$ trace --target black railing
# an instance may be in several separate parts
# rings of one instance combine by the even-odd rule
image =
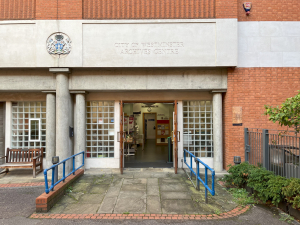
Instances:
[[[251,165],[262,166],[278,175],[284,176],[288,178],[293,177],[300,178],[300,153],[299,149],[300,145],[300,134],[297,135],[294,131],[284,131],[261,129],[245,128],[244,132],[245,136],[245,161],[248,161]]]

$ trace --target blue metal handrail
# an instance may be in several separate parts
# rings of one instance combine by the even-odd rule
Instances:
[[[52,189],[53,191],[54,187],[62,181],[65,181],[66,178],[72,174],[75,175],[75,172],[79,169],[84,166],[84,151],[81,152],[76,154],[52,166],[47,169],[44,170],[45,186],[45,192],[48,194]],[[61,165],[59,164],[63,164],[63,175],[62,179],[58,180],[55,184],[54,181],[55,170],[58,169],[58,165]],[[72,169],[73,167],[72,172],[70,172],[66,177],[65,174],[65,165],[67,160],[72,159],[70,158],[74,159],[72,161],[73,164]],[[75,157],[79,155],[82,154],[83,158],[82,159],[82,165],[75,169]],[[47,172],[52,169],[52,176],[51,185],[49,189],[48,186]]]
[[[199,180],[204,185],[205,189],[205,199],[206,203],[208,202],[207,197],[207,189],[211,194],[213,197],[215,194],[214,182],[215,176],[215,171],[206,164],[196,157],[190,152],[188,150],[184,149],[184,162],[190,170],[190,178],[192,182],[192,175],[193,173],[196,177],[197,181],[197,189],[200,190],[199,187]],[[205,181],[202,180],[200,176],[200,168],[199,163],[201,163],[205,168]],[[211,171],[212,181],[212,186],[211,189],[208,185],[207,169]],[[189,154],[190,158],[190,165],[187,164],[186,159],[186,153]],[[192,167],[193,158],[196,164],[196,173],[193,169],[193,165]]]

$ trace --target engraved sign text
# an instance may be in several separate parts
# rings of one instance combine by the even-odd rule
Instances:
[[[119,43],[114,43],[114,47],[116,48],[118,53],[122,55],[151,55],[149,54],[159,55],[174,54],[172,55],[180,54],[180,50],[185,47],[183,42],[137,42],[127,43],[117,42]]]

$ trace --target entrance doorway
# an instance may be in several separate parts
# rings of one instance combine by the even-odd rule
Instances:
[[[172,136],[172,132],[174,128],[174,102],[156,103],[157,102],[145,103],[141,102],[137,103],[130,103],[123,103],[123,132],[124,142],[123,140],[124,164],[124,168],[169,168],[173,167],[173,162],[168,162],[169,154],[173,154],[173,148],[169,152],[168,143],[168,138]]]

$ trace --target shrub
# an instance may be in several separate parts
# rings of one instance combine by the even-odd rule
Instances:
[[[248,186],[254,189],[256,192],[257,197],[264,202],[266,202],[269,198],[269,194],[267,190],[268,185],[268,181],[272,178],[275,177],[274,173],[265,169],[266,168],[259,168],[255,169],[252,169],[251,172],[248,177]]]
[[[225,181],[226,186],[231,186],[233,185],[239,187],[243,187],[247,182],[248,176],[251,170],[255,168],[255,166],[251,165],[247,162],[244,162],[238,165],[233,165],[235,166],[230,165],[228,166],[229,168],[228,172],[229,174],[224,176],[223,180]]]
[[[284,196],[282,193],[282,188],[288,185],[288,179],[284,177],[278,176],[271,176],[271,177],[267,183],[267,187],[265,192],[272,201],[273,204],[277,206],[284,198]]]
[[[293,208],[300,208],[300,179],[294,178],[292,178],[287,181],[287,185],[286,186],[282,188],[282,192],[285,197],[286,200],[290,203],[291,203]]]
[[[232,188],[228,191],[231,192],[233,196],[235,202],[240,205],[244,206],[248,204],[252,204],[256,203],[252,195],[250,197],[249,194],[245,189],[241,188],[241,189],[236,188]]]
[[[287,178],[279,176],[275,176],[273,172],[269,171],[264,168],[258,167],[251,165],[246,162],[244,162],[238,165],[229,165],[228,175],[224,175],[223,181],[225,181],[226,186],[235,186],[240,188],[245,186],[246,184],[250,187],[254,189],[256,195],[261,201],[265,202],[270,199],[274,205],[278,206],[279,203],[284,199],[286,199],[288,203],[292,204],[292,208],[299,209],[300,207],[300,179],[294,178],[287,179]],[[234,198],[240,201],[239,204],[243,204],[240,202],[246,199],[246,201],[250,200],[244,197],[243,198],[245,190],[233,189],[229,191],[234,194]]]

